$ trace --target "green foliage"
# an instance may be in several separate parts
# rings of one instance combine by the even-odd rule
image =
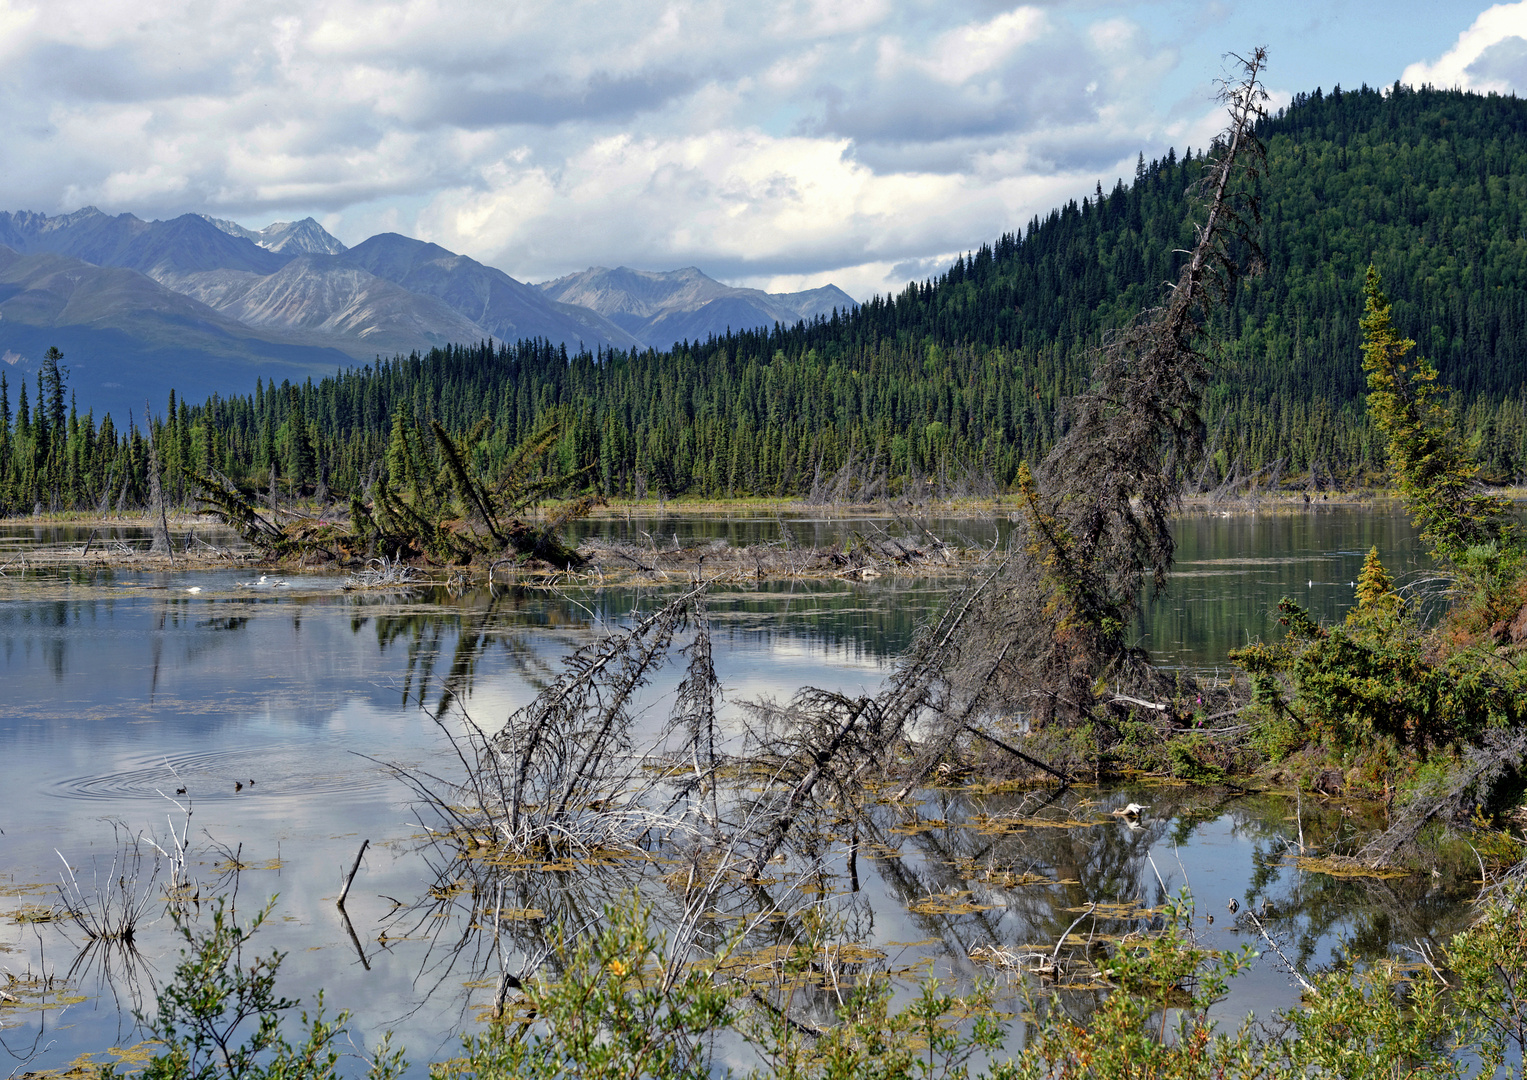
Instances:
[[[1357,604],[1354,615],[1349,615],[1348,622],[1352,622],[1356,613],[1371,613],[1376,614],[1385,609],[1392,608],[1400,601],[1394,592],[1392,578],[1382,564],[1376,544],[1366,556],[1358,579],[1356,591]]]
[[[1393,963],[1385,962],[1361,974],[1344,973],[1316,978],[1316,992],[1306,995],[1305,1007],[1286,1014],[1296,1036],[1282,1043],[1285,1058],[1273,1075],[1296,1077],[1327,1075],[1360,1080],[1389,1080],[1395,1076],[1464,1077],[1474,1073],[1466,1062],[1451,1057],[1448,1039],[1456,1020],[1448,1008],[1441,985],[1429,978],[1410,983],[1402,982]]]
[[[441,1080],[470,1076],[483,1080],[496,1077],[551,1078],[574,1076],[590,1080],[648,1077],[702,1080],[710,1075],[705,1035],[729,1026],[735,992],[716,982],[711,966],[692,967],[671,982],[665,977],[662,939],[647,934],[647,913],[633,902],[605,908],[605,924],[599,932],[570,943],[564,935],[557,942],[560,978],[528,989],[528,1013],[535,1018],[534,1025],[511,1018],[490,1023],[484,1031],[464,1036],[462,1057],[431,1066],[431,1077]]]
[[[561,542],[558,532],[567,521],[587,514],[597,500],[587,496],[569,501],[537,529],[511,516],[534,506],[549,493],[577,480],[586,470],[550,476],[537,476],[536,467],[556,441],[561,424],[554,418],[516,447],[496,483],[485,483],[471,461],[471,451],[481,445],[488,424],[485,417],[459,445],[437,421],[430,424],[437,458],[431,454],[419,431],[400,414],[394,418],[387,454],[388,471],[374,482],[370,504],[351,496],[349,530],[326,521],[289,514],[285,522],[259,513],[253,500],[218,472],[208,476],[185,469],[186,476],[200,489],[199,502],[268,556],[277,559],[300,555],[355,562],[378,553],[389,558],[425,558],[438,563],[469,563],[476,557],[499,557],[509,550],[517,559],[538,558],[564,568],[579,562],[581,557]]]
[[[1496,1064],[1513,1057],[1519,1064],[1527,1053],[1527,918],[1527,882],[1519,877],[1487,904],[1478,923],[1453,938],[1446,949],[1446,963],[1455,983],[1449,1004],[1461,1022],[1454,1022],[1459,1032],[1458,1042],[1473,1049],[1485,1063]]]
[[[1480,489],[1476,467],[1431,365],[1410,355],[1415,343],[1397,336],[1376,270],[1370,265],[1366,276],[1363,354],[1369,382],[1368,411],[1385,439],[1395,483],[1435,555],[1451,564],[1457,588],[1443,631],[1427,633],[1417,612],[1397,593],[1375,547],[1365,558],[1355,606],[1341,627],[1322,628],[1289,599],[1280,602],[1280,622],[1290,629],[1286,641],[1273,645],[1257,644],[1231,652],[1231,659],[1251,675],[1259,713],[1274,723],[1284,716],[1344,765],[1357,765],[1387,791],[1433,749],[1478,745],[1490,728],[1516,727],[1527,720],[1527,677],[1522,666],[1493,653],[1494,639],[1522,607],[1521,549],[1508,520],[1510,502]]]
[[[1265,1048],[1256,1042],[1248,1025],[1231,1037],[1217,1032],[1208,1015],[1209,1007],[1226,993],[1228,979],[1248,967],[1257,957],[1251,946],[1229,955],[1198,947],[1186,928],[1192,919],[1192,900],[1184,893],[1164,905],[1161,934],[1123,942],[1103,966],[1101,973],[1116,989],[1107,994],[1087,1026],[1049,1009],[1012,1065],[1013,1075],[1030,1080],[1058,1080],[1158,1078],[1203,1078],[1257,1075]]]
[[[752,1073],[754,1079],[815,1080],[968,1080],[973,1063],[1001,1048],[1006,1030],[995,1010],[992,990],[987,986],[964,998],[942,993],[937,979],[925,980],[916,999],[899,1012],[890,1009],[893,989],[888,979],[876,977],[854,990],[838,1014],[836,1025],[808,1036],[780,1010],[767,1010],[743,1027],[750,1042],[766,1064]],[[998,1077],[1010,1075],[1010,1067],[998,1065],[990,1075]]]
[[[1370,606],[1357,608],[1343,627],[1318,627],[1304,610],[1287,598],[1279,603],[1280,621],[1290,632],[1284,641],[1274,645],[1256,644],[1230,652],[1230,659],[1250,674],[1265,706],[1286,712],[1306,735],[1346,761],[1378,751],[1397,769],[1410,749],[1424,755],[1435,748],[1454,748],[1477,741],[1490,727],[1513,726],[1527,720],[1527,685],[1521,670],[1478,648],[1437,651],[1430,643],[1414,611],[1399,602],[1383,602],[1381,593]]]
[[[1305,745],[1306,737],[1299,724],[1283,708],[1269,708],[1260,706],[1250,711],[1248,719],[1252,726],[1248,737],[1251,747],[1267,761],[1273,763],[1282,762]]]
[[[1364,285],[1363,364],[1368,380],[1367,411],[1388,444],[1388,458],[1397,488],[1427,542],[1438,556],[1457,561],[1465,550],[1500,544],[1511,536],[1507,520],[1511,508],[1508,500],[1482,491],[1477,481],[1478,468],[1460,434],[1446,393],[1437,385],[1437,370],[1424,358],[1408,358],[1416,342],[1398,337],[1391,324],[1390,303],[1381,291],[1378,272],[1370,264]]]
[[[1516,616],[1527,597],[1527,582],[1523,581],[1522,568],[1523,550],[1514,539],[1505,545],[1494,542],[1473,545],[1461,552],[1453,562],[1455,577],[1453,603],[1447,618],[1448,628],[1459,641],[1474,641],[1500,621],[1508,622]]]
[[[1195,735],[1187,735],[1172,740],[1168,747],[1172,776],[1200,785],[1211,785],[1223,783],[1227,777],[1226,770],[1209,760],[1216,745]]]
[[[1478,922],[1439,950],[1435,967],[1403,971],[1389,962],[1310,976],[1302,1006],[1281,1017],[1285,1026],[1221,1033],[1208,1015],[1232,978],[1257,958],[1250,945],[1231,955],[1202,948],[1192,935],[1193,905],[1186,892],[1165,903],[1156,932],[1120,941],[1098,960],[1098,976],[1109,988],[1085,1024],[1025,984],[1031,1020],[1023,1048],[1004,1056],[1006,1030],[990,986],[958,998],[928,979],[908,1006],[894,1010],[891,982],[872,975],[851,993],[834,1026],[812,1030],[788,1018],[792,972],[772,991],[784,1004],[768,999],[752,981],[727,982],[720,961],[676,966],[637,900],[607,907],[602,930],[575,940],[558,936],[549,965],[560,975],[532,986],[509,1013],[464,1036],[460,1056],[430,1066],[433,1080],[700,1079],[716,1075],[717,1035],[730,1031],[757,1055],[756,1080],[966,1080],[973,1075],[1005,1080],[1119,1080],[1219,1078],[1290,1080],[1316,1075],[1359,1077],[1496,1075],[1527,1046],[1527,883],[1519,877],[1485,904]],[[305,1036],[294,1044],[282,1032],[281,1015],[299,1006],[276,992],[280,953],[245,958],[245,950],[271,907],[241,928],[219,902],[207,927],[176,923],[188,944],[146,1027],[163,1046],[143,1074],[158,1080],[334,1080],[345,1016],[302,1015]],[[396,1080],[406,1066],[383,1045],[369,1065],[372,1080]]]
[[[634,901],[606,908],[603,930],[572,943],[562,938],[557,948],[559,978],[527,988],[521,1020],[512,1014],[463,1039],[463,1055],[431,1067],[434,1080],[517,1078],[667,1078],[697,1080],[715,1075],[713,1036],[733,1029],[764,1062],[752,1075],[800,1080],[967,1080],[973,1062],[1001,1048],[1005,1032],[987,987],[966,998],[943,993],[935,979],[924,983],[916,1000],[901,1010],[891,1009],[893,989],[888,979],[874,976],[850,994],[833,1027],[809,1034],[776,1005],[747,1009],[749,985],[719,981],[715,962],[689,967],[671,976],[662,939],[649,933],[649,913]]]
[[[348,1013],[325,1020],[321,992],[313,1014],[300,1013],[305,1035],[297,1044],[289,1041],[283,1029],[282,1015],[300,1007],[300,1002],[278,995],[275,984],[282,956],[279,952],[245,958],[245,947],[273,909],[274,899],[246,926],[239,925],[221,898],[211,909],[211,926],[199,931],[174,906],[169,910],[186,945],[170,980],[159,992],[157,1012],[151,1017],[139,1016],[151,1037],[164,1046],[140,1074],[147,1080],[331,1080],[338,1075],[339,1045]],[[374,1056],[368,1076],[373,1080],[395,1080],[406,1068],[400,1053],[390,1053],[384,1043]]]
[[[1273,1077],[1304,1077],[1313,1074],[1378,1079],[1404,1075],[1447,1077],[1493,1076],[1503,1068],[1515,1076],[1527,1044],[1527,930],[1521,917],[1527,886],[1520,878],[1487,904],[1478,923],[1447,942],[1435,971],[1424,969],[1403,976],[1396,965],[1386,962],[1365,970],[1317,974],[1301,1008],[1287,1014],[1294,1036],[1283,1040]]]

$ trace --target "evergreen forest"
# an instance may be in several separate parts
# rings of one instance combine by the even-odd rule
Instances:
[[[557,420],[560,434],[544,466],[547,475],[577,473],[585,493],[605,496],[796,497],[824,500],[1005,493],[1069,426],[1062,404],[1085,386],[1097,347],[1144,308],[1160,302],[1194,236],[1196,203],[1183,197],[1205,168],[1205,147],[1138,163],[1134,175],[1036,218],[955,261],[945,273],[826,319],[684,343],[668,351],[577,353],[539,341],[463,343],[363,366],[317,382],[258,385],[253,394],[176,401],[151,418],[82,416],[68,402],[67,359],[50,353],[35,384],[0,382],[0,513],[127,508],[144,504],[152,441],[172,500],[191,501],[196,493],[184,472],[220,472],[248,490],[275,481],[285,493],[356,495],[388,469],[389,447],[436,422],[452,433],[474,432],[473,463],[491,473],[526,436]],[[1207,454],[1185,478],[1190,491],[1248,484],[1325,488],[1373,483],[1385,467],[1383,445],[1365,413],[1360,324],[1364,273],[1371,262],[1383,277],[1397,326],[1436,367],[1490,482],[1520,481],[1527,469],[1527,100],[1400,86],[1304,94],[1260,124],[1268,161],[1261,191],[1263,274],[1242,280],[1214,316],[1221,355],[1205,404]]]

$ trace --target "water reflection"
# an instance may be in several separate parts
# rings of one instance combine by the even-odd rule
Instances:
[[[489,730],[550,682],[571,650],[665,602],[681,585],[551,591],[519,587],[382,595],[341,593],[338,578],[296,577],[282,595],[238,589],[239,571],[154,573],[120,570],[11,574],[0,582],[0,674],[8,693],[0,724],[0,942],[8,967],[36,963],[37,939],[3,916],[19,902],[3,886],[53,881],[60,850],[76,865],[110,865],[107,818],[148,826],[183,788],[194,809],[200,879],[212,888],[228,851],[242,852],[241,892],[252,906],[282,894],[267,944],[287,951],[292,994],[327,987],[336,1006],[358,1009],[358,1042],[394,1026],[416,1062],[451,1049],[451,1031],[493,999],[502,964],[512,971],[544,954],[553,923],[586,926],[611,898],[638,889],[665,927],[695,919],[692,886],[716,857],[704,844],[670,837],[639,857],[505,866],[461,853],[415,818],[418,808],[385,762],[448,778],[460,767],[431,717],[471,716]],[[1325,804],[1219,792],[1126,789],[1059,792],[932,791],[916,808],[868,800],[862,816],[830,809],[805,829],[801,853],[769,869],[773,882],[727,885],[698,924],[702,942],[719,943],[747,920],[749,962],[821,938],[824,920],[862,950],[822,962],[822,980],[801,999],[808,1015],[827,1020],[842,989],[869,969],[925,969],[966,980],[988,970],[970,956],[980,946],[1053,950],[1067,930],[1094,942],[1151,924],[1164,897],[1190,885],[1199,901],[1196,931],[1216,948],[1254,939],[1225,909],[1227,899],[1274,912],[1265,921],[1296,963],[1360,962],[1416,942],[1442,942],[1464,921],[1469,875],[1376,880],[1331,878],[1296,865],[1297,844],[1322,854],[1355,848],[1381,822]],[[1187,519],[1179,533],[1179,578],[1136,627],[1159,657],[1212,670],[1229,646],[1273,631],[1264,615],[1287,593],[1331,620],[1342,616],[1363,553],[1375,542],[1400,576],[1422,565],[1407,525],[1395,515],[1334,514]],[[786,698],[803,684],[867,693],[942,603],[943,582],[891,578],[872,583],[776,583],[720,588],[707,600],[717,662],[733,721],[747,698]],[[117,1042],[128,997],[111,988],[126,964],[84,956],[70,977],[94,996],[71,1014],[50,1061]],[[1290,979],[1268,960],[1237,984],[1221,1015],[1263,1014],[1296,1000]],[[147,980],[163,976],[177,944],[162,922],[140,938]],[[343,916],[333,906],[340,878],[363,838],[372,843]],[[849,522],[789,522],[793,543],[820,543]],[[650,709],[663,711],[682,671],[669,668],[652,680]],[[1135,823],[1107,813],[1128,801],[1151,805]],[[26,1013],[13,1042],[29,1045],[43,1021]],[[1096,1004],[1091,992],[1075,991],[1062,1004],[1081,1015]],[[979,543],[1000,522],[960,524]],[[779,521],[747,524],[762,536]]]
[[[780,973],[775,957],[813,955],[826,929],[856,947],[837,963],[826,949],[806,982],[781,995],[801,1023],[828,1023],[848,992],[868,970],[934,974],[966,984],[989,973],[982,953],[1047,954],[1065,963],[1100,962],[1124,935],[1159,930],[1162,905],[1187,886],[1198,902],[1191,931],[1206,948],[1233,949],[1249,943],[1264,951],[1263,929],[1302,973],[1328,964],[1367,962],[1413,946],[1439,947],[1468,923],[1473,886],[1467,877],[1337,878],[1297,866],[1299,838],[1311,854],[1350,850],[1384,822],[1332,805],[1307,805],[1275,796],[1154,789],[1149,813],[1123,820],[1109,810],[1147,795],[1138,788],[977,792],[933,790],[915,805],[870,802],[856,818],[824,816],[803,826],[801,850],[759,882],[730,881],[710,895],[698,942],[706,951],[721,948],[740,925],[750,927],[742,943],[733,944],[736,972],[767,993]],[[480,1007],[491,1001],[502,971],[521,972],[546,958],[557,926],[592,926],[609,899],[639,892],[658,926],[673,930],[695,917],[689,907],[715,858],[715,850],[659,847],[643,855],[542,860],[474,847],[455,837],[436,840],[423,849],[434,880],[413,904],[391,914],[384,947],[423,938],[429,979],[440,985],[459,978],[477,983]],[[1218,1011],[1226,1019],[1288,1007],[1297,1000],[1296,979],[1269,950],[1263,962],[1236,982]],[[1081,1020],[1099,1006],[1105,990],[1091,978],[1059,987],[1054,1004]],[[1225,908],[1234,898],[1239,919]]]

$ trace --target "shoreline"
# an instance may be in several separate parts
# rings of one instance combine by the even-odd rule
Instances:
[[[739,515],[808,515],[834,518],[963,517],[988,518],[1013,515],[1020,509],[1017,500],[1006,496],[939,500],[916,503],[894,502],[810,504],[798,499],[652,499],[611,501],[598,505],[587,514],[587,520],[604,521],[635,517],[691,516],[724,518]],[[1285,491],[1245,496],[1194,495],[1181,497],[1176,514],[1184,516],[1213,512],[1228,516],[1251,516],[1259,513],[1313,510],[1325,507],[1400,505],[1398,497],[1387,491],[1367,490],[1310,493]],[[146,510],[124,515],[102,516],[81,510],[0,517],[0,527],[71,526],[82,528],[137,528],[150,526],[152,514]],[[184,510],[168,512],[171,528],[227,528],[215,515]],[[1509,487],[1496,490],[1514,503],[1527,507],[1527,487]],[[562,504],[549,502],[526,515],[529,521],[542,521]],[[316,508],[300,506],[293,512],[299,516],[322,517]]]

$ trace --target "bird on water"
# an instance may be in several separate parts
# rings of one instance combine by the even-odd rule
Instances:
[[[1149,809],[1149,806],[1131,802],[1126,807],[1114,809],[1111,813],[1115,816],[1130,818],[1138,817],[1141,811]]]
[[[1228,903],[1227,907],[1229,912],[1233,915],[1239,910],[1240,905],[1238,899],[1235,898],[1231,898]]]

